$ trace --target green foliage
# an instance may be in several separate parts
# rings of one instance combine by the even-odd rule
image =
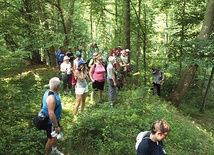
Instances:
[[[68,133],[71,140],[68,145],[72,152],[76,154],[116,154],[135,154],[134,145],[136,136],[140,131],[149,130],[152,122],[157,119],[160,118],[166,119],[171,125],[172,129],[168,138],[165,143],[167,152],[170,154],[208,154],[213,151],[211,147],[207,146],[211,141],[210,134],[203,130],[201,126],[190,121],[190,118],[180,115],[176,109],[167,103],[155,97],[150,97],[139,99],[139,89],[135,91],[132,90],[132,95],[123,102],[122,96],[126,96],[131,93],[128,91],[123,93],[114,109],[110,108],[108,103],[104,103],[98,107],[92,107],[79,117],[77,122],[72,125],[71,132]],[[80,148],[79,146],[85,146]]]
[[[135,139],[139,132],[145,130],[149,130],[152,122],[159,118],[166,119],[170,124],[172,128],[169,137],[165,142],[166,149],[169,154],[210,154],[214,151],[212,146],[213,144],[213,138],[211,134],[204,129],[204,127],[192,121],[190,117],[186,117],[179,112],[175,107],[155,96],[151,96],[147,88],[141,85],[141,74],[136,74],[129,78],[129,84],[124,91],[118,92],[117,96],[117,100],[114,108],[110,108],[108,102],[92,105],[87,105],[85,113],[79,114],[77,122],[71,121],[73,115],[71,105],[75,104],[75,97],[66,96],[62,96],[63,106],[63,117],[61,123],[63,128],[64,138],[59,141],[58,147],[64,152],[80,155],[85,154],[97,154],[101,155],[106,154],[112,155],[123,154],[127,155],[136,153],[134,149]],[[1,139],[0,154],[15,154],[19,151],[19,154],[31,154],[35,155],[44,153],[44,145],[46,141],[46,136],[45,132],[36,130],[32,122],[34,116],[40,107],[42,95],[45,91],[43,87],[54,74],[53,70],[33,70],[15,78],[1,79],[0,83],[2,87],[1,91],[6,95],[1,96],[1,116],[0,120],[1,125],[0,132]],[[169,73],[168,77],[172,76]]]

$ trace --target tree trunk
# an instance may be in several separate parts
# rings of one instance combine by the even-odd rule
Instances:
[[[90,8],[90,38],[92,45],[93,43],[93,12],[92,7],[92,3],[91,1]]]
[[[126,48],[130,49],[130,0],[124,0],[124,36],[123,47]],[[128,62],[130,62],[130,56],[129,54]]]
[[[202,112],[203,114],[204,110],[206,101],[208,93],[209,90],[211,85],[214,72],[214,68],[213,66],[210,77],[207,88],[205,94],[205,95],[203,99],[202,106],[201,104],[200,112]]]
[[[65,35],[64,44],[64,46],[68,46],[69,42],[69,41],[66,31],[66,26],[64,16],[62,6],[61,8],[61,3],[60,2],[62,1],[58,0],[57,1],[57,2],[56,6],[59,12],[59,16],[60,16],[63,29],[63,31]]]
[[[206,10],[203,24],[201,32],[200,31],[199,36],[198,38],[200,39],[204,39],[206,40],[210,38],[210,33],[211,35],[213,27],[214,15],[214,0],[209,0],[207,6]]]
[[[197,65],[189,65],[187,68],[187,69],[183,75],[183,76],[180,80],[178,84],[176,89],[175,90],[170,96],[167,100],[169,100],[173,102],[176,106],[179,106],[179,104],[182,99],[187,91],[187,90],[192,82],[192,80],[193,80],[197,69]]]
[[[68,37],[72,34],[70,34],[71,30],[73,24],[72,17],[74,13],[74,8],[75,0],[70,0],[68,8],[67,16],[66,25],[65,24],[66,28],[66,34],[67,38],[65,39],[65,43],[64,43],[67,47],[70,43],[68,42],[70,42],[70,38]]]
[[[144,18],[143,16],[144,20],[144,28],[145,30],[143,34],[143,51],[142,49],[143,53],[143,59],[144,73],[144,85],[146,85],[147,81],[146,76],[147,78],[146,73],[146,48],[147,44],[146,46],[147,42],[147,15],[146,8],[146,4],[143,4],[144,9],[143,13],[144,11]]]
[[[140,51],[139,53],[140,49],[140,45],[141,43],[140,39],[141,41],[140,34],[140,27],[141,29],[140,24],[138,24],[137,37],[137,41],[139,42],[137,42],[136,57],[136,66],[135,71],[138,72],[139,68],[139,57]],[[138,2],[138,19],[142,18],[141,17],[140,14],[141,16],[141,5],[142,1],[140,0]]]
[[[168,99],[168,100],[173,102],[176,106],[179,106],[180,101],[181,101],[188,89],[191,83],[194,78],[197,69],[197,65],[189,65],[184,73],[182,78],[181,78],[179,83],[178,83],[177,87],[173,93],[172,93]],[[199,39],[203,39],[205,40],[209,39],[212,31],[211,31],[213,26],[214,14],[214,0],[209,0],[207,6],[205,14],[204,19],[203,25],[200,33],[198,37]]]

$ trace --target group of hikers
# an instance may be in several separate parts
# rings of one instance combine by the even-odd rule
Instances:
[[[62,88],[63,94],[67,94],[73,90],[72,87],[75,88],[76,100],[75,112],[81,104],[82,111],[84,111],[85,100],[88,92],[88,85],[87,81],[91,81],[93,89],[90,96],[90,102],[93,103],[94,96],[95,92],[98,92],[98,98],[101,103],[103,100],[102,96],[102,92],[104,89],[105,82],[109,83],[108,84],[108,99],[112,107],[115,100],[116,92],[116,88],[121,91],[126,83],[127,85],[126,79],[127,75],[130,75],[131,71],[129,60],[130,49],[121,49],[121,47],[118,47],[113,50],[111,50],[109,54],[103,53],[100,52],[97,44],[91,44],[88,52],[83,51],[80,46],[78,50],[75,54],[69,48],[66,54],[61,46],[56,53],[56,60],[58,72],[58,77],[62,79],[63,83],[63,87]],[[88,54],[87,60],[84,60],[86,56]],[[76,111],[74,115],[76,118]]]
[[[118,47],[113,50],[111,50],[108,57],[106,54],[100,53],[97,44],[90,46],[90,50],[88,52],[88,58],[86,62],[83,58],[86,54],[81,48],[74,54],[69,47],[66,53],[63,52],[63,48],[59,47],[58,51],[56,53],[56,59],[58,74],[59,77],[54,77],[50,79],[49,84],[49,89],[44,93],[43,100],[43,108],[47,116],[49,116],[48,126],[46,130],[48,140],[45,146],[46,155],[55,154],[64,155],[56,148],[58,139],[56,135],[61,133],[61,130],[59,121],[61,117],[62,110],[62,106],[60,96],[58,95],[60,88],[61,83],[60,78],[62,79],[63,83],[62,89],[65,96],[74,86],[76,97],[76,103],[74,109],[74,120],[78,119],[77,118],[77,114],[80,104],[82,113],[84,110],[86,98],[88,94],[88,85],[87,81],[91,80],[93,90],[92,90],[90,98],[90,102],[93,103],[94,96],[95,92],[98,92],[98,96],[99,102],[103,102],[102,93],[106,81],[108,85],[108,100],[110,104],[110,107],[114,107],[114,103],[116,96],[116,89],[121,90],[127,84],[126,79],[127,75],[131,75],[130,56],[129,58],[130,50],[128,49],[123,49]],[[137,138],[136,149],[138,155],[148,155],[153,154],[162,155],[166,154],[162,142],[162,140],[167,137],[167,135],[170,130],[170,126],[166,121],[162,120],[157,120],[152,126],[151,131],[144,134],[139,134]],[[160,85],[164,79],[164,75],[162,71],[160,71],[160,67],[156,67],[151,73],[154,77],[153,86],[157,88],[158,95],[160,95]],[[52,136],[53,131],[55,136]]]

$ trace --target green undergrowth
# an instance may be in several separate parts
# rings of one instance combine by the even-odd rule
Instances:
[[[167,153],[175,155],[212,155],[214,151],[213,145],[214,145],[212,134],[206,130],[203,126],[197,123],[189,116],[185,116],[178,111],[174,106],[160,98],[153,96],[149,93],[147,88],[137,83],[133,84],[129,83],[125,90],[117,93],[117,99],[114,108],[110,107],[107,101],[107,86],[103,93],[105,101],[101,104],[95,99],[95,104],[89,104],[89,96],[87,100],[86,108],[84,113],[79,113],[77,121],[73,121],[73,107],[75,104],[75,99],[74,92],[67,95],[61,95],[61,90],[60,93],[63,104],[63,113],[61,123],[64,136],[59,142],[58,148],[67,155],[127,155],[136,154],[135,147],[136,136],[139,132],[150,129],[151,125],[155,120],[160,118],[168,121],[172,129],[168,137],[164,142]],[[41,106],[41,102],[42,96],[45,90],[44,85],[46,85],[51,77],[55,76],[56,72],[51,69],[44,69],[42,70],[35,70],[24,75],[8,78],[1,78],[1,90],[5,95],[1,96],[0,125],[0,154],[17,155],[24,155],[29,154],[33,155],[44,154],[44,147],[46,140],[46,132],[36,130],[32,122],[34,116]],[[91,91],[91,85],[88,90]]]

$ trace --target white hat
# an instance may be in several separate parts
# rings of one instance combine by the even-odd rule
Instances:
[[[130,52],[130,50],[128,49],[124,50],[127,52]]]
[[[99,55],[99,54],[95,52],[94,54],[93,52],[93,58],[97,58]]]
[[[64,57],[63,61],[71,59],[67,56],[64,56]]]

